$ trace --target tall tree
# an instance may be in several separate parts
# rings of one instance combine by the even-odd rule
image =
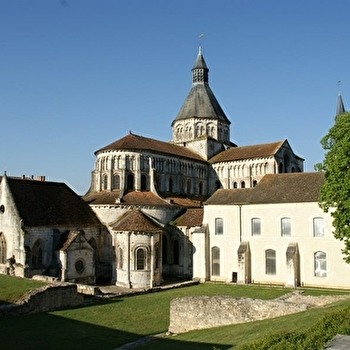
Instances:
[[[334,234],[335,238],[344,241],[344,248],[342,251],[345,255],[344,260],[350,264],[350,112],[346,112],[336,115],[335,123],[321,141],[322,146],[326,151],[325,157],[323,163],[323,170],[325,170],[325,181],[321,189],[319,200],[319,205],[325,212],[329,212],[333,218]]]

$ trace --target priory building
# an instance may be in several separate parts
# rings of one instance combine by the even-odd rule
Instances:
[[[16,261],[15,274],[30,277],[34,274],[52,274],[61,279],[75,282],[96,283],[102,280],[124,287],[135,288],[150,288],[161,284],[168,278],[191,279],[241,283],[271,283],[295,287],[301,285],[348,288],[350,267],[342,260],[342,243],[333,237],[331,216],[318,208],[318,192],[324,180],[324,173],[303,173],[303,159],[294,153],[287,140],[241,147],[230,141],[230,121],[221,107],[209,85],[209,72],[200,47],[192,72],[192,86],[177,116],[172,122],[172,140],[164,142],[130,133],[95,152],[96,160],[91,175],[91,186],[78,205],[86,220],[70,220],[68,214],[59,224],[52,221],[41,225],[40,220],[33,222],[29,230],[26,226],[26,220],[14,229],[11,221],[16,210],[16,222],[22,221],[21,211],[16,209],[16,198],[11,193],[13,179],[3,176],[0,188],[0,250],[0,271],[8,271],[7,259],[13,255]],[[337,113],[345,110],[339,95]],[[22,180],[33,185],[38,181],[32,179]],[[57,210],[64,210],[57,202]],[[6,203],[11,198],[11,209]],[[54,188],[60,184],[51,183]]]

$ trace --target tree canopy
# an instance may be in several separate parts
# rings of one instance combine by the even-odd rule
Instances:
[[[335,238],[344,241],[344,251],[346,263],[350,263],[350,113],[346,112],[335,117],[335,123],[321,141],[322,147],[326,152],[322,167],[325,172],[325,181],[321,189],[319,200],[319,205],[325,212],[329,212],[333,218],[334,234]]]

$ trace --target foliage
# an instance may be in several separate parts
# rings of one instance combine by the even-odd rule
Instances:
[[[241,346],[238,350],[287,350],[291,349],[291,344],[293,344],[293,350],[321,349],[337,334],[341,334],[346,335],[350,334],[350,307],[348,304],[347,306],[338,311],[334,311],[321,317],[314,325],[303,331],[285,332],[283,333],[271,334],[255,342]]]
[[[344,241],[344,251],[346,263],[350,263],[350,172],[350,112],[335,116],[335,124],[330,129],[327,135],[324,136],[321,141],[322,146],[326,151],[323,167],[325,171],[325,182],[321,189],[319,200],[320,207],[326,212],[330,212],[333,218],[334,234],[335,238]]]
[[[318,172],[320,172],[324,171],[324,167],[323,163],[316,163],[314,166],[314,170]]]

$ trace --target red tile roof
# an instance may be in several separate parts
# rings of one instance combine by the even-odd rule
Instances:
[[[178,226],[194,227],[203,225],[202,224],[203,218],[203,208],[190,208],[186,210],[186,212],[175,220],[175,224]]]
[[[311,172],[307,173],[297,173],[275,174],[265,175],[261,181],[254,188],[236,189],[219,189],[203,204],[208,205],[227,205],[250,204],[288,203],[309,202],[318,202],[319,192],[321,187],[324,182],[324,173],[320,172]]]
[[[121,203],[124,205],[136,206],[138,205],[163,206],[167,206],[172,205],[167,201],[157,196],[153,193],[149,191],[131,191],[124,194]],[[92,205],[98,205],[102,204],[113,205],[119,205],[120,190],[114,190],[112,191],[93,192],[89,192],[82,198],[87,202]]]
[[[245,146],[237,147],[233,147],[226,150],[211,158],[208,162],[212,163],[239,160],[245,159],[260,158],[264,158],[269,157],[274,155],[283,144],[286,140],[271,143],[254,145]]]
[[[79,196],[75,193],[64,183],[18,179],[7,177],[8,186],[13,197],[20,216],[25,226],[78,226],[83,227],[91,225],[100,226],[101,224],[92,210],[86,202]]]
[[[173,144],[160,141],[136,135],[130,133],[124,137],[106,146],[95,152],[95,155],[103,151],[111,150],[140,151],[144,152],[148,151],[160,154],[176,157],[188,158],[194,160],[201,161],[205,161],[201,156],[195,153],[184,147],[178,146]]]
[[[163,227],[154,221],[140,210],[136,209],[131,209],[124,214],[113,227],[113,230],[118,231],[146,232],[161,232]]]

